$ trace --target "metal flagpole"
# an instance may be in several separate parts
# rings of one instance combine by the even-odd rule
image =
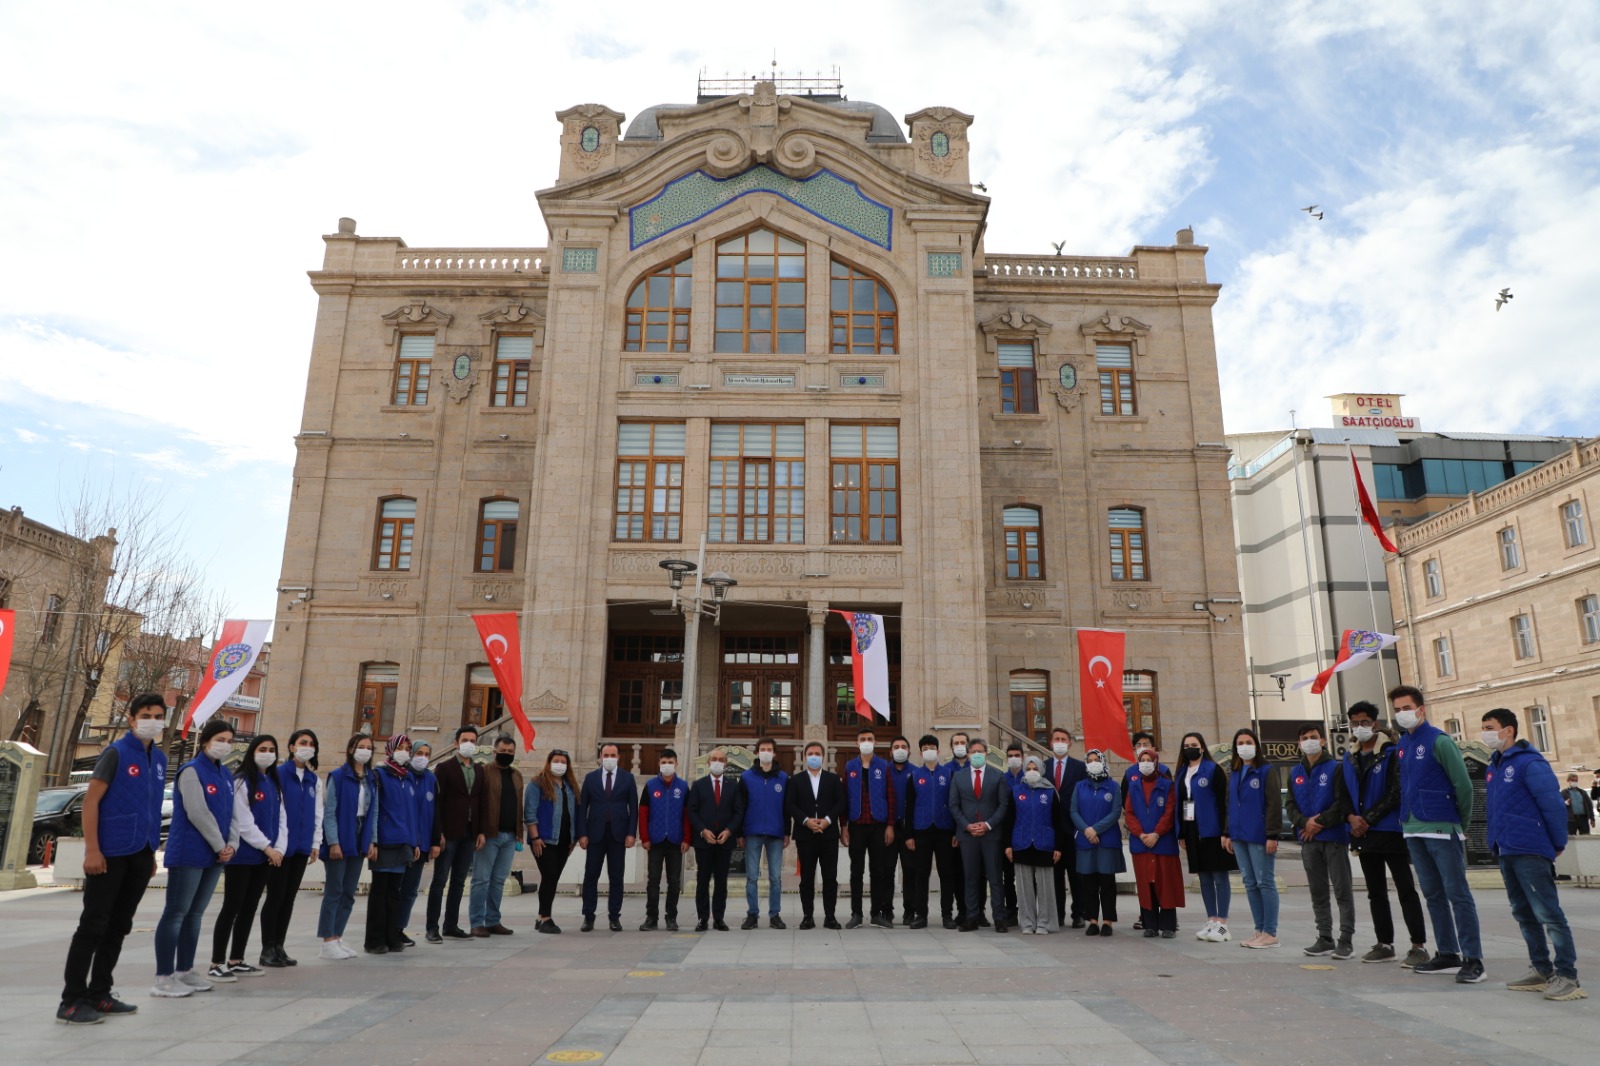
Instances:
[[[1317,673],[1322,671],[1322,647],[1317,610],[1317,593],[1315,576],[1313,572],[1309,539],[1309,531],[1300,470],[1298,429],[1295,424],[1295,411],[1291,410],[1292,445],[1291,450],[1292,465],[1296,487],[1296,500],[1299,513],[1304,564],[1307,581],[1308,603],[1311,618]],[[1328,706],[1328,698],[1325,691],[1320,697],[1325,731],[1331,731],[1331,722]],[[1330,619],[1332,609],[1330,588]]]
[[[1361,509],[1359,493],[1355,480],[1359,475],[1359,469],[1355,463],[1352,443],[1348,437],[1344,439],[1347,449],[1347,456],[1350,460],[1351,478],[1351,490],[1357,526],[1358,548],[1362,560],[1369,601],[1369,609],[1374,633],[1381,632],[1377,618],[1375,595],[1368,556],[1368,544],[1359,531],[1365,524],[1365,518]],[[1383,692],[1387,693],[1389,689],[1382,649],[1377,655]]]

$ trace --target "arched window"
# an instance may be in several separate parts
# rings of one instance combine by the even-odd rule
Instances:
[[[1011,713],[1010,727],[1041,744],[1048,743],[1051,729],[1050,692],[1049,673],[1042,671],[1013,671],[1009,678],[1009,694]]]
[[[361,669],[359,696],[355,727],[355,732],[368,732],[374,739],[375,744],[391,735],[395,727],[399,673],[399,664],[390,662],[364,663]]]
[[[1134,508],[1118,508],[1109,510],[1108,516],[1111,574],[1112,581],[1143,581],[1148,579],[1145,520],[1144,511]]]
[[[387,571],[410,571],[416,504],[415,498],[393,497],[381,501],[375,538],[372,569]]]
[[[830,295],[831,329],[831,352],[836,353],[893,353],[897,351],[897,311],[894,299],[885,285],[876,278],[845,263],[833,259],[831,266]]]
[[[515,566],[515,545],[518,527],[519,501],[506,499],[490,499],[481,502],[478,529],[478,556],[476,568],[477,572],[512,572]]]
[[[799,354],[805,352],[805,247],[800,241],[762,228],[717,243],[717,285],[714,351],[718,352]]]
[[[641,279],[630,292],[627,300],[624,351],[688,352],[693,279],[691,258],[686,258],[661,268]]]
[[[1011,580],[1042,580],[1045,573],[1042,552],[1042,520],[1040,508],[1020,505],[1005,508],[1003,512],[1003,535],[1007,578]]]
[[[1142,731],[1150,733],[1155,739],[1156,747],[1161,748],[1161,730],[1155,673],[1151,671],[1126,671],[1123,676],[1123,701],[1130,735]]]

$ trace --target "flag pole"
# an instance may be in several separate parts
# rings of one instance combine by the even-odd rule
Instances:
[[[1369,603],[1369,610],[1374,633],[1384,632],[1377,620],[1375,593],[1368,556],[1368,544],[1359,531],[1365,523],[1360,501],[1356,480],[1360,475],[1353,453],[1353,446],[1349,437],[1344,438],[1351,467],[1351,491],[1357,528],[1358,546],[1363,565]],[[1383,693],[1387,694],[1389,688],[1383,656],[1383,649],[1379,649],[1377,656]]]
[[[1307,518],[1300,467],[1298,428],[1295,423],[1296,412],[1291,410],[1291,436],[1293,444],[1291,451],[1292,467],[1295,480],[1297,508],[1299,512],[1303,558],[1307,582],[1307,603],[1311,618],[1316,666],[1316,673],[1321,674],[1323,657],[1317,606],[1318,597],[1312,563]],[[1325,693],[1319,696],[1325,732],[1331,730],[1331,722],[1328,708],[1328,699]],[[1331,586],[1330,586],[1329,615],[1332,622]]]

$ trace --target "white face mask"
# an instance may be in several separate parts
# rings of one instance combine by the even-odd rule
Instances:
[[[1395,722],[1401,729],[1409,731],[1415,728],[1420,720],[1420,715],[1416,710],[1396,710],[1395,715]]]
[[[770,751],[762,751],[758,753],[758,760],[764,769],[770,767],[775,758],[775,753]]]
[[[226,758],[232,752],[232,743],[229,741],[213,741],[208,744],[207,753],[212,759],[220,761]]]
[[[603,757],[601,760],[602,768],[607,772],[613,772],[617,769],[618,757]]]
[[[134,735],[139,739],[148,741],[159,737],[164,727],[163,719],[142,719],[135,720],[133,727]]]
[[[1156,763],[1147,761],[1142,761],[1138,763],[1138,769],[1141,774],[1145,776],[1150,776],[1154,774],[1156,770]]]
[[[409,764],[411,757],[411,753],[409,749],[398,750],[394,753],[393,760],[397,765],[403,766]]]
[[[1070,744],[1063,742],[1057,742],[1052,745],[1052,751],[1057,758],[1066,758],[1070,749]]]
[[[952,748],[953,756],[958,759],[967,757],[968,746],[964,744],[955,744]]]
[[[1299,749],[1304,755],[1314,758],[1322,752],[1322,740],[1315,738],[1307,738],[1299,742]]]
[[[1030,786],[1037,786],[1041,780],[1041,772],[1035,769],[1028,769],[1023,775],[1026,783]]]
[[[859,751],[864,758],[872,755],[875,749],[875,743],[868,741],[863,741],[858,744]]]
[[[1098,761],[1091,761],[1086,764],[1087,772],[1093,775],[1098,775],[1105,772],[1105,763]]]
[[[553,775],[559,778],[566,774],[568,768],[566,763],[551,763],[551,771]]]
[[[908,762],[910,753],[908,748],[897,748],[892,751],[893,761],[898,764],[904,764]]]
[[[663,779],[670,780],[675,776],[675,764],[671,763],[665,763],[660,765],[659,770],[660,775]],[[561,768],[564,773],[564,767]]]
[[[1481,742],[1492,751],[1500,750],[1502,743],[1501,735],[1499,730],[1494,730],[1484,729],[1480,736]]]
[[[276,761],[276,757],[275,753],[269,751],[261,750],[254,753],[254,761],[256,766],[262,769],[266,769],[274,765]]]
[[[358,764],[366,764],[371,761],[372,754],[372,750],[368,748],[357,748],[352,754],[354,761]]]
[[[921,752],[924,763],[936,763],[939,757],[939,753],[937,749],[925,749]]]
[[[1352,728],[1352,736],[1359,742],[1364,743],[1372,738],[1374,734],[1374,729],[1369,726],[1357,726]]]
[[[1020,770],[1022,765],[1022,758],[1013,756],[1006,759],[1006,769],[1011,772],[1016,772]]]
[[[302,764],[308,763],[316,756],[316,748],[311,746],[297,746],[294,750],[293,754],[295,759]]]
[[[421,772],[428,770],[429,766],[429,757],[421,755],[414,755],[411,761],[411,765],[414,770]]]
[[[1247,744],[1236,745],[1236,751],[1239,758],[1246,762],[1250,762],[1256,757],[1257,751],[1256,746]]]
[[[459,755],[465,758],[470,758],[475,755],[478,749],[476,744],[472,741],[464,740],[458,744],[458,751]]]
[[[708,764],[708,768],[711,775],[715,777],[719,777],[723,775],[726,768],[726,763],[719,761],[713,761]]]

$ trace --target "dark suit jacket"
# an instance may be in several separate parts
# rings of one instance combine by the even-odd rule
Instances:
[[[986,766],[982,773],[982,796],[975,796],[972,775],[974,770],[970,765],[964,770],[957,773],[950,786],[949,808],[957,826],[956,835],[958,840],[972,840],[966,828],[973,822],[987,822],[993,834],[998,834],[1007,823],[1011,804],[1011,792],[1004,770]]]
[[[452,757],[434,769],[438,790],[435,812],[434,839],[440,841],[460,840],[475,834],[474,811],[477,794],[483,787],[485,768],[482,764],[476,765],[473,786],[469,792],[459,757]]]
[[[1087,778],[1086,763],[1069,755],[1063,761],[1052,758],[1046,760],[1045,771],[1046,778],[1054,785],[1055,781],[1055,769],[1058,762],[1064,762],[1065,766],[1061,785],[1057,791],[1066,828],[1066,835],[1064,839],[1058,834],[1058,840],[1061,844],[1060,850],[1071,850],[1075,845],[1075,837],[1071,829],[1070,807],[1077,784]]]
[[[826,770],[821,771],[818,789],[814,796],[808,771],[803,770],[790,776],[786,786],[785,799],[785,813],[792,823],[791,836],[797,840],[839,840],[840,826],[848,814],[847,798],[842,781],[838,775]],[[822,817],[832,818],[831,824],[820,834],[813,834],[804,824],[805,819]]]
[[[722,784],[720,806],[715,799],[714,779],[709,775],[697,779],[691,785],[684,805],[691,829],[691,843],[700,847],[706,843],[700,833],[709,830],[716,836],[726,829],[731,833],[729,843],[740,835],[744,819],[746,796],[741,782],[725,775]]]
[[[628,837],[636,834],[638,822],[638,787],[632,774],[619,768],[615,773],[612,794],[608,797],[604,792],[604,770],[597,769],[588,774],[584,780],[579,800],[576,830],[579,837],[586,837],[591,843],[605,839],[608,829],[615,841],[622,843]]]

